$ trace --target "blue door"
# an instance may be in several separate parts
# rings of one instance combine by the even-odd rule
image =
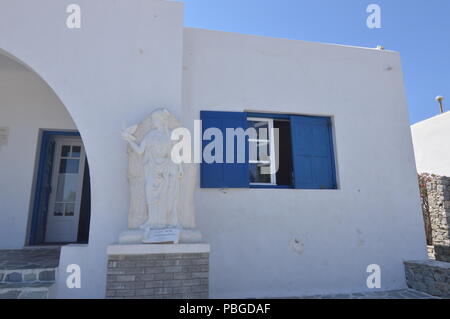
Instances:
[[[45,131],[42,133],[41,144],[39,151],[35,192],[28,245],[38,245],[46,243],[46,237],[48,231],[47,226],[49,223],[49,211],[50,201],[52,193],[58,191],[56,186],[62,183],[55,183],[55,163],[54,162],[56,145],[56,141],[62,137],[80,137],[78,132]],[[81,242],[86,242],[88,237],[90,214],[90,196],[89,177],[82,176],[82,192],[79,191],[81,197],[77,201],[81,207],[79,215],[80,221],[77,220],[75,225],[78,230],[78,234],[73,234],[72,238],[70,242],[79,242],[81,237]],[[64,216],[71,216],[70,212],[65,211]],[[67,210],[72,206],[65,203]],[[82,167],[87,166],[83,161]],[[82,228],[77,227],[80,224]],[[60,242],[69,242],[64,240]]]
[[[37,177],[36,190],[31,229],[30,236],[30,244],[33,245],[39,244],[44,242],[45,234],[46,219],[49,202],[50,192],[51,194],[51,188],[55,142],[53,136],[44,131],[42,139],[39,161],[38,175]]]

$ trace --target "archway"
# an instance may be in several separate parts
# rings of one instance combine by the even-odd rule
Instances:
[[[64,105],[49,85],[31,68],[9,53],[0,50],[0,132],[3,132],[0,141],[0,206],[0,248],[20,248],[26,245],[54,244],[87,242],[89,233],[90,213],[90,177],[84,145],[75,123]]]

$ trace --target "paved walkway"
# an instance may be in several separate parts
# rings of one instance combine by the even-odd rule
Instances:
[[[32,269],[56,268],[59,264],[60,248],[40,248],[38,249],[32,249],[10,250],[0,250],[0,270],[9,270]]]
[[[6,250],[0,250],[0,270],[15,270],[56,268],[59,264],[60,248],[40,248],[38,249]],[[299,298],[300,299],[439,299],[439,298],[411,289],[400,290],[383,292],[372,292],[345,294],[321,295],[317,295]]]
[[[441,299],[422,292],[410,289],[403,289],[405,290],[400,290],[381,292],[368,292],[360,293],[344,294],[322,295],[318,295],[301,298],[299,299]]]

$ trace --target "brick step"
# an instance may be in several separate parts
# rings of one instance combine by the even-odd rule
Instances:
[[[49,295],[49,289],[53,286],[54,282],[35,282],[31,283],[0,283],[0,299],[47,299]]]

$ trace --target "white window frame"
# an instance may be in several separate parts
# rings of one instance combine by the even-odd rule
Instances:
[[[84,146],[80,137],[63,136],[65,137],[55,137],[55,153],[53,157],[52,189],[50,195],[48,206],[46,228],[45,243],[57,242],[51,239],[55,235],[51,232],[58,223],[62,221],[67,221],[74,224],[73,230],[74,236],[74,240],[62,242],[77,242],[77,238],[81,208],[82,189],[83,187],[84,172],[86,157]],[[58,183],[59,172],[62,159],[79,159],[78,181],[76,197],[74,204],[74,215],[66,215],[65,210],[66,204],[70,204],[73,202],[57,201]],[[80,156],[76,158],[73,157],[71,153],[67,156],[62,156],[61,151],[63,146],[70,145],[71,147],[71,152],[73,146],[80,146]],[[54,215],[55,205],[58,203],[63,203],[64,210],[62,216]]]
[[[274,133],[274,119],[270,118],[256,117],[248,117],[246,121],[257,122],[268,122],[268,139],[260,139],[256,138],[256,139],[249,138],[248,140],[249,142],[258,143],[264,142],[269,143],[269,148],[270,156],[269,154],[270,161],[249,160],[249,164],[270,164],[270,172],[275,172],[271,174],[271,183],[250,183],[251,186],[277,186],[276,173],[276,160],[275,147],[274,140],[275,142]]]

